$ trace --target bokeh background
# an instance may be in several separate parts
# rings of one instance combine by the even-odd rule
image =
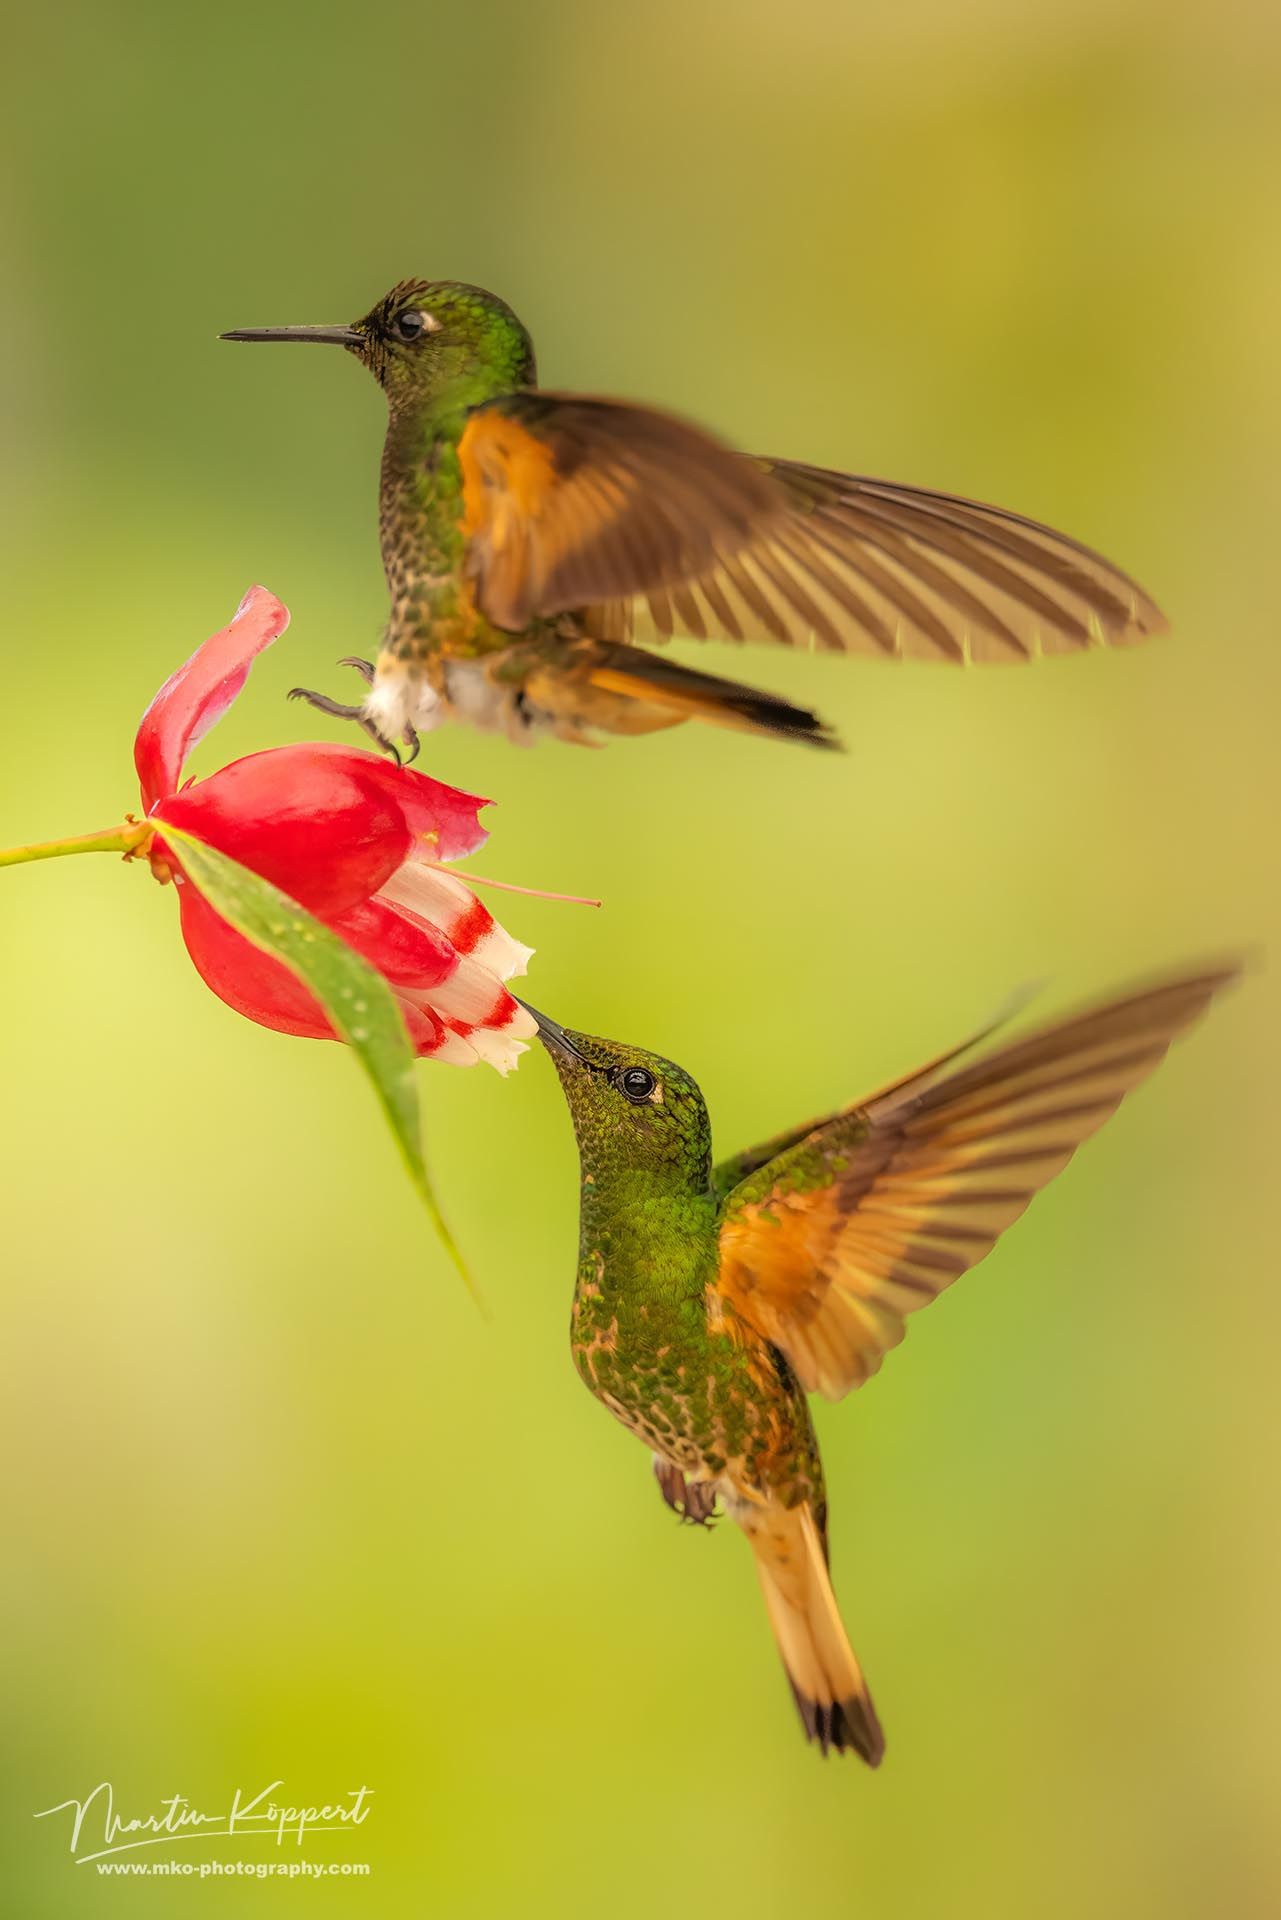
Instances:
[[[334,682],[336,655],[374,649],[383,606],[374,517],[380,396],[340,355],[257,353],[216,344],[224,326],[351,318],[406,273],[470,278],[502,290],[535,331],[545,381],[670,403],[750,446],[994,498],[1065,527],[1123,561],[1169,608],[1174,636],[1144,649],[983,675],[724,651],[715,663],[817,705],[849,742],[842,761],[691,728],[589,754],[452,732],[428,742],[429,770],[495,796],[488,873],[606,897],[603,912],[508,900],[507,924],[538,947],[530,993],[566,1021],[657,1047],[697,1070],[726,1150],[863,1091],[958,1037],[1020,981],[1045,978],[1047,1010],[1190,956],[1277,945],[1277,618],[1279,33],[1272,8],[1109,0],[687,4],[127,5],[70,0],[6,24],[1,485],[5,570],[0,842],[105,827],[130,806],[132,726],[156,685],[260,578],[291,603],[295,622],[196,765],[318,730],[285,689]],[[832,1484],[836,1581],[890,1734],[879,1777],[803,1746],[741,1541],[680,1530],[659,1503],[643,1453],[580,1389],[567,1354],[577,1168],[554,1076],[536,1056],[512,1080],[422,1068],[430,1155],[492,1312],[480,1319],[426,1229],[351,1061],[242,1024],[202,989],[180,949],[173,899],[111,860],[3,876],[4,1458],[4,1911],[29,1919],[116,1911],[239,1916],[273,1899],[384,1916],[616,1915],[1155,1916],[1274,1914],[1281,1899],[1276,1853],[1276,1054],[1281,1012],[1265,963],[851,1403],[817,1411]],[[313,1843],[308,1858],[368,1858],[374,1875],[282,1896],[246,1883],[92,1879],[35,1811],[110,1779],[130,1812],[179,1791],[207,1809],[277,1778],[305,1799],[375,1789],[360,1840]]]

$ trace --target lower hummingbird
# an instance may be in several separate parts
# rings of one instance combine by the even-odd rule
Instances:
[[[837,1115],[805,1123],[714,1167],[707,1106],[688,1072],[655,1054],[564,1028],[530,1008],[568,1099],[581,1161],[580,1246],[570,1334],[577,1368],[592,1393],[651,1451],[661,1497],[685,1520],[707,1524],[718,1502],[748,1538],[777,1644],[807,1736],[826,1752],[852,1750],[874,1767],[885,1751],[881,1726],[840,1615],[829,1573],[827,1495],[806,1393],[838,1399],[873,1375],[913,1314],[984,1257],[997,1239],[1238,972],[1224,965],[1125,995],[961,1063],[992,1028]]]
[[[813,713],[765,691],[687,668],[645,646],[672,637],[768,642],[886,658],[991,664],[1138,640],[1166,625],[1148,594],[1099,554],[1021,515],[940,492],[739,453],[683,419],[630,402],[538,389],[532,338],[510,307],[493,293],[460,282],[404,280],[351,325],[238,329],[223,339],[337,344],[370,369],[387,398],[388,425],[381,466],[379,529],[391,614],[376,665],[350,658],[370,684],[361,705],[348,705],[303,688],[294,693],[326,712],[358,721],[385,747],[456,717],[526,741],[541,733],[584,744],[598,734],[645,734],[692,719],[830,748],[839,742]]]

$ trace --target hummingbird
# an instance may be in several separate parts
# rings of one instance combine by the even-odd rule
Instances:
[[[979,1260],[1239,971],[1224,964],[1131,992],[969,1058],[995,1025],[844,1111],[800,1125],[714,1166],[707,1106],[690,1073],[653,1053],[565,1028],[530,1008],[567,1098],[581,1162],[580,1246],[570,1329],[574,1361],[587,1387],[651,1452],[661,1498],[685,1521],[708,1525],[719,1506],[748,1537],[769,1619],[807,1737],[825,1752],[852,1750],[875,1767],[885,1751],[880,1723],[832,1590],[823,1468],[806,1394],[837,1400],[870,1378],[905,1334],[906,1321]]]
[[[987,664],[1136,641],[1165,629],[1162,613],[1138,585],[1097,553],[1021,515],[945,493],[735,452],[696,425],[641,403],[538,389],[534,348],[528,330],[499,296],[466,283],[406,279],[351,325],[234,329],[224,340],[328,343],[345,349],[371,372],[387,397],[388,425],[381,466],[379,530],[391,612],[377,663],[347,658],[369,685],[358,705],[298,687],[291,696],[361,725],[384,747],[417,749],[417,734],[451,718],[502,731],[518,743],[546,734],[584,745],[604,734],[646,734],[691,719],[829,748],[840,743],[817,715],[767,691],[691,669],[650,649],[671,637],[765,642],[884,658]]]

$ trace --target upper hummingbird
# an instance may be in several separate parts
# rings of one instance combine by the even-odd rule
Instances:
[[[958,1065],[984,1033],[839,1114],[801,1125],[714,1167],[707,1111],[699,1088],[685,1070],[649,1052],[567,1030],[533,1013],[567,1095],[581,1158],[581,1228],[571,1333],[575,1362],[587,1386],[652,1452],[662,1498],[686,1519],[707,1522],[718,1499],[750,1541],[770,1620],[808,1738],[878,1764],[884,1747],[880,1724],[841,1619],[829,1577],[825,1480],[805,1393],[837,1399],[869,1378],[905,1333],[905,1320],[986,1255],[1003,1232],[1237,973],[1222,966],[1128,994]]]
[[[1165,628],[1161,612],[1138,585],[1095,552],[1022,516],[955,496],[732,451],[708,433],[669,414],[629,402],[539,389],[529,332],[503,299],[466,283],[404,280],[352,325],[234,330],[223,339],[336,343],[364,363],[383,388],[390,412],[380,482],[380,539],[392,610],[376,667],[354,660],[372,685],[360,708],[298,689],[322,710],[359,720],[384,746],[456,716],[524,740],[543,732],[584,744],[596,733],[646,733],[692,718],[829,747],[838,742],[816,715],[768,693],[682,667],[640,645],[675,635],[811,647],[882,657],[992,663],[1132,641]]]

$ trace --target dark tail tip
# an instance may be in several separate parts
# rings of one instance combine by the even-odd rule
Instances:
[[[814,713],[770,692],[702,672],[638,647],[619,645],[609,648],[604,663],[613,682],[627,681],[633,697],[654,696],[705,720],[743,724],[761,733],[829,750],[843,750],[839,737]]]
[[[823,1753],[854,1751],[871,1767],[878,1767],[884,1757],[885,1747],[884,1735],[870,1697],[866,1695],[855,1695],[835,1703],[821,1704],[810,1699],[793,1686],[793,1693],[808,1739],[819,1744]]]
[[[834,731],[813,712],[767,694],[744,689],[721,703],[740,715],[759,731],[829,751],[844,751],[843,744]]]

